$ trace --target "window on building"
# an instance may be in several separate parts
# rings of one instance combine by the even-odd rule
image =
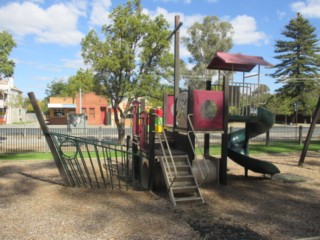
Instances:
[[[64,109],[54,109],[54,117],[64,117],[65,116],[65,112]]]
[[[91,119],[95,119],[95,108],[90,108],[89,111],[89,118]]]
[[[87,114],[87,109],[86,108],[82,108],[82,112],[83,114]]]

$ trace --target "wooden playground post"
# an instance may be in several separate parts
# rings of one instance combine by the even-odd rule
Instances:
[[[227,146],[228,142],[228,124],[229,104],[228,100],[229,98],[229,83],[228,79],[224,76],[223,77],[223,90],[224,94],[223,105],[223,123],[224,131],[222,135],[221,150],[221,158],[219,166],[219,177],[220,182],[223,186],[227,184],[227,166],[228,150]]]
[[[205,133],[204,136],[204,153],[205,155],[209,155],[210,149],[209,151],[210,147],[210,135],[209,133]],[[206,83],[206,90],[207,90],[211,91],[212,89],[211,90],[212,85],[211,84],[211,80],[207,80]]]
[[[54,159],[55,163],[64,182],[66,186],[70,186],[70,182],[67,176],[62,164],[61,165],[60,157],[50,135],[48,134],[49,130],[46,124],[39,106],[38,105],[37,100],[33,92],[29,92],[28,95],[33,108],[41,128],[49,147]]]
[[[298,165],[303,165],[306,155],[307,152],[310,144],[312,135],[314,131],[315,126],[318,121],[320,117],[320,98],[319,96],[318,100],[315,111],[314,110],[312,122],[309,129],[305,143],[302,151],[301,154]]]
[[[176,122],[176,116],[177,106],[176,104],[179,93],[179,79],[180,63],[179,65],[180,59],[179,55],[180,41],[180,36],[179,29],[181,25],[180,22],[180,16],[176,15],[178,16],[175,16],[175,22],[174,41],[174,99],[175,97],[174,104],[174,129],[177,127]]]

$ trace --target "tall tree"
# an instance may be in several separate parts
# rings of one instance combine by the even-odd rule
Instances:
[[[232,38],[233,32],[231,23],[220,21],[218,17],[214,16],[208,16],[204,18],[202,23],[197,22],[192,25],[187,31],[190,36],[188,37],[183,37],[182,40],[191,54],[189,62],[195,66],[189,71],[183,73],[187,85],[191,85],[197,88],[203,88],[205,85],[205,81],[210,80],[216,72],[211,70],[209,71],[206,69],[212,58],[217,51],[228,51],[233,47]]]
[[[169,52],[170,43],[166,40],[170,32],[168,29],[169,25],[162,15],[151,18],[143,12],[140,0],[130,0],[126,4],[116,7],[109,17],[112,22],[110,25],[103,25],[102,32],[104,35],[104,39],[100,39],[97,33],[93,30],[89,32],[82,42],[82,55],[86,63],[91,65],[95,74],[94,78],[95,84],[101,95],[106,95],[112,106],[118,131],[119,142],[123,141],[125,132],[124,129],[124,122],[128,106],[124,111],[119,107],[121,102],[126,98],[128,105],[135,99],[142,96],[153,96],[155,92],[159,89],[161,76],[166,73],[169,67],[173,65],[173,56]]]
[[[299,102],[302,110],[307,109],[310,101],[306,96],[309,94],[314,94],[316,98],[319,94],[319,76],[318,72],[320,67],[319,62],[319,57],[320,49],[318,43],[319,41],[315,32],[316,29],[312,26],[308,20],[298,13],[295,19],[290,20],[289,24],[285,26],[285,30],[281,32],[288,40],[277,40],[275,46],[275,53],[278,54],[274,57],[279,60],[279,63],[274,66],[275,71],[271,76],[277,79],[275,83],[281,83],[284,85],[276,91],[281,95],[279,96],[289,97],[292,101],[291,106],[295,102]]]
[[[67,83],[62,79],[57,79],[55,80],[54,80],[48,84],[46,89],[45,92],[47,96],[47,100],[50,97],[55,96],[68,96],[66,95],[67,89],[66,91]],[[65,92],[65,95],[64,94]]]
[[[82,93],[85,93],[92,92],[94,87],[93,86],[93,76],[94,76],[91,70],[87,70],[81,69],[77,71],[76,75],[69,77],[68,80],[66,87],[62,90],[62,95],[66,95],[75,98],[77,94],[80,90],[81,88]]]
[[[15,64],[14,61],[9,59],[9,57],[13,48],[17,46],[12,36],[8,32],[4,31],[0,33],[0,78],[9,77],[13,76]]]

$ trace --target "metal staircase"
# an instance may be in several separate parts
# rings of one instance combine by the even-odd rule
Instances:
[[[188,155],[181,153],[175,154],[176,152],[171,150],[169,146],[167,138],[165,132],[156,134],[159,140],[160,146],[161,146],[162,154],[158,156],[159,161],[163,171],[164,177],[171,201],[175,206],[179,203],[184,202],[200,201],[204,203],[204,201],[197,182],[194,176],[192,171],[192,167],[189,160]]]

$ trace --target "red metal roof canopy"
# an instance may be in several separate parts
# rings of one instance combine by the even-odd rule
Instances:
[[[266,61],[261,57],[257,56],[251,56],[239,54],[233,54],[222,52],[217,52],[207,67],[207,69],[226,70],[232,71],[249,72],[257,65],[268,66],[272,66],[272,64],[271,64]]]

